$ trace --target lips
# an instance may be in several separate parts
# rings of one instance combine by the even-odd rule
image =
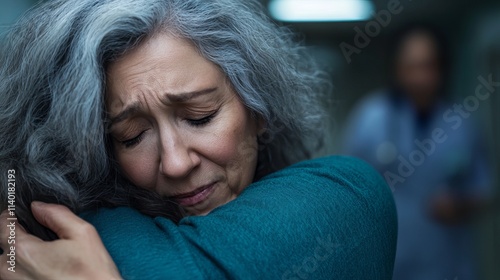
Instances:
[[[208,185],[203,186],[194,190],[194,191],[174,196],[170,197],[170,199],[172,199],[178,203],[180,205],[185,207],[188,206],[192,206],[200,203],[206,200],[213,192],[215,188],[215,182]]]

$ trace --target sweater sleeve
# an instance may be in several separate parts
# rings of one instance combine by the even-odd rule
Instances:
[[[251,185],[236,199],[214,210],[206,216],[192,216],[183,218],[178,225],[162,217],[150,218],[130,208],[103,209],[86,213],[81,216],[95,226],[124,279],[367,279],[388,279],[392,277],[397,231],[396,214],[391,192],[383,179],[367,164],[357,159],[346,157],[328,157],[299,163],[270,175]]]

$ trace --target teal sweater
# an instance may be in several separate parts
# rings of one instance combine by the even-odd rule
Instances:
[[[81,216],[95,226],[114,261],[125,279],[348,279],[391,279],[394,260],[397,231],[396,213],[390,190],[378,173],[367,164],[359,160],[346,157],[328,157],[299,163],[270,175],[252,184],[235,200],[213,210],[209,215],[184,217],[178,225],[163,217],[150,218],[131,208],[101,209],[96,212],[87,212]]]

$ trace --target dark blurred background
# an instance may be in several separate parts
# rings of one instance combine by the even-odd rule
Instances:
[[[385,26],[379,25],[379,30],[370,22],[374,21],[381,22],[372,16],[366,20],[323,21],[315,22],[284,20],[276,20],[281,24],[299,33],[299,37],[308,45],[314,48],[314,53],[329,71],[334,88],[333,103],[330,110],[332,125],[328,149],[330,153],[341,153],[346,121],[356,104],[370,93],[387,87],[392,77],[390,70],[391,48],[393,38],[400,29],[413,23],[421,23],[431,25],[439,29],[444,35],[449,47],[450,70],[446,95],[450,104],[461,103],[469,96],[474,95],[479,75],[485,77],[492,75],[492,81],[500,81],[500,2],[483,0],[470,1],[464,0],[447,1],[439,0],[404,0],[398,1],[372,0],[373,13],[380,14],[396,5],[398,14],[391,13],[390,22]],[[484,131],[484,142],[490,156],[488,163],[491,167],[493,179],[493,204],[482,214],[475,217],[473,224],[476,236],[475,245],[478,249],[479,279],[500,279],[500,201],[499,197],[500,153],[500,105],[499,90],[495,90],[488,99],[481,103],[477,111],[472,114]],[[360,30],[367,34],[366,28],[371,28],[372,36],[368,35],[369,43],[356,45],[355,39]],[[359,49],[350,53],[345,49],[346,43]],[[263,4],[267,6],[272,1],[262,0]],[[461,279],[452,277],[447,279]]]
[[[397,1],[375,0],[365,0],[371,10],[369,18],[350,18],[309,21],[305,20],[281,19],[275,14],[269,13],[281,25],[287,26],[298,34],[297,38],[313,48],[313,55],[317,57],[330,75],[334,87],[333,102],[329,107],[331,125],[327,150],[331,153],[340,153],[343,128],[347,117],[357,102],[371,92],[378,89],[386,88],[392,75],[389,69],[391,37],[403,26],[414,22],[428,23],[437,27],[444,33],[450,47],[451,67],[449,83],[447,94],[451,102],[461,103],[467,96],[473,95],[478,82],[478,76],[487,77],[491,74],[494,81],[500,81],[500,3],[496,1],[478,0],[474,1],[458,0],[451,1],[435,0],[405,0]],[[493,186],[496,191],[493,206],[484,214],[477,218],[474,224],[479,236],[480,264],[481,279],[500,279],[500,223],[498,190],[500,157],[500,127],[498,123],[500,119],[500,99],[496,90],[489,98],[481,103],[478,110],[472,113],[485,129],[485,142],[491,156],[490,163],[494,177]],[[8,28],[19,16],[36,2],[31,0],[0,0],[0,34],[4,34]],[[372,14],[386,15],[389,10],[390,18],[385,17],[382,25]],[[361,43],[355,40],[361,30],[369,38]],[[305,0],[297,0],[309,6],[323,4]],[[260,0],[265,7],[270,7],[272,0]],[[334,2],[343,0],[329,0],[325,2]]]

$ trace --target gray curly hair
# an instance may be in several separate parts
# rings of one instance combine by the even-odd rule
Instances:
[[[192,42],[203,56],[220,67],[247,108],[265,121],[267,129],[261,140],[258,168],[264,175],[311,156],[322,138],[322,112],[319,95],[329,91],[329,85],[325,75],[307,55],[305,49],[296,43],[290,32],[273,24],[256,1],[236,0],[56,0],[41,4],[25,15],[9,32],[0,57],[0,163],[1,180],[0,197],[1,209],[7,208],[7,170],[16,169],[16,212],[24,226],[33,233],[45,239],[57,238],[51,232],[38,225],[31,214],[30,205],[32,200],[60,203],[77,212],[99,206],[113,207],[123,205],[134,207],[148,215],[162,215],[176,220],[182,215],[175,204],[147,191],[134,187],[120,174],[112,155],[106,129],[105,86],[107,65],[135,47],[154,34],[166,30]]]

